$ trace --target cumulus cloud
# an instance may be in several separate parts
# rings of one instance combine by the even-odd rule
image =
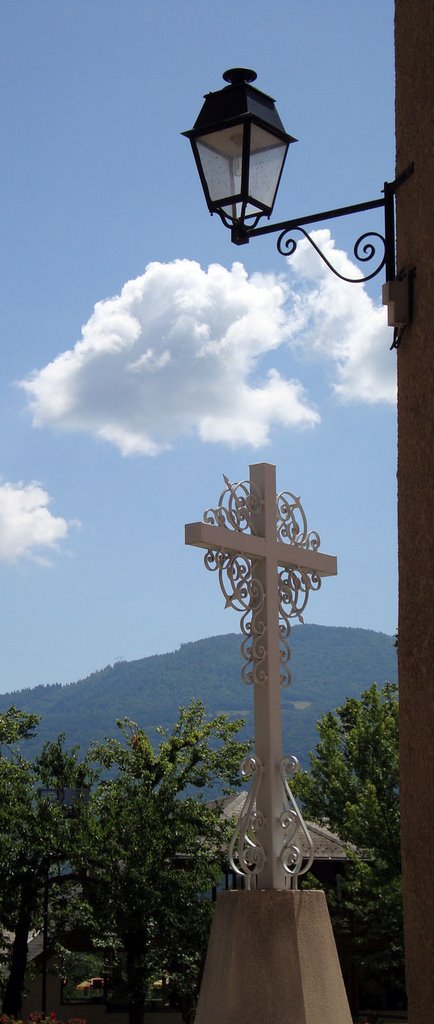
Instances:
[[[124,454],[157,454],[183,438],[197,437],[203,441],[259,447],[269,442],[272,428],[312,428],[320,422],[319,410],[297,377],[282,376],[276,368],[264,371],[262,359],[283,346],[291,346],[293,364],[301,345],[320,361],[332,363],[332,385],[337,397],[344,400],[393,401],[394,382],[384,350],[388,351],[384,309],[376,307],[363,288],[343,284],[332,276],[306,241],[301,244],[280,275],[255,273],[249,277],[240,262],[228,269],[216,264],[205,270],[190,260],[149,264],[142,275],[126,283],[119,296],[98,302],[76,345],[20,383],[27,395],[35,426],[50,425],[62,430],[87,432],[116,446]],[[353,270],[345,253],[335,250],[328,231],[313,233],[342,271]]]
[[[396,402],[396,363],[390,352],[391,336],[384,307],[374,302],[363,285],[348,284],[333,275],[307,240],[303,241],[288,262],[288,267],[298,283],[291,290],[290,300],[297,311],[299,328],[292,343],[308,350],[319,359],[332,364],[332,387],[337,397],[344,402],[358,401],[371,404],[381,402],[392,403]],[[350,261],[346,253],[336,248],[328,229],[312,232],[312,237],[332,265],[345,277],[354,278],[363,276],[363,272]]]
[[[56,517],[47,509],[51,499],[38,482],[31,482],[30,484],[5,482],[0,484],[0,560],[13,562],[24,556],[45,565],[50,564],[44,553],[47,549],[57,549],[60,541],[64,540],[72,523],[60,517]]]
[[[239,262],[229,270],[214,264],[205,271],[195,261],[179,260],[169,264],[151,263],[140,277],[126,283],[119,296],[97,303],[74,348],[65,352],[21,384],[29,398],[35,425],[53,425],[62,429],[87,431],[116,445],[124,455],[136,453],[155,454],[184,437],[196,436],[205,441],[258,446],[267,442],[273,425],[288,427],[314,427],[320,416],[298,380],[282,378],[275,369],[260,379],[260,357],[283,344],[293,331],[286,306],[287,284],[275,276],[255,274],[249,278]]]

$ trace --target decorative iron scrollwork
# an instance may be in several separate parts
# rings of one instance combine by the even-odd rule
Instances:
[[[279,626],[280,636],[281,686],[288,687],[292,681],[289,667],[290,653],[289,643],[290,629],[290,618],[295,618],[303,624],[303,613],[306,607],[311,590],[318,590],[321,585],[321,578],[316,573],[297,569],[280,569],[279,574]],[[276,497],[277,513],[277,536],[280,542],[308,550],[317,551],[320,546],[320,537],[317,532],[308,530],[306,514],[299,498],[290,492],[282,492]]]
[[[306,873],[311,867],[314,857],[314,848],[312,839],[287,781],[288,777],[292,778],[300,768],[299,763],[296,757],[288,756],[283,758],[280,764],[280,775],[289,807],[285,809],[280,817],[280,823],[286,834],[285,841],[280,856],[281,863],[284,870],[292,878],[294,887],[296,887],[298,877]]]
[[[264,826],[264,817],[256,806],[256,800],[263,772],[263,763],[257,755],[252,755],[244,759],[241,765],[241,771],[243,779],[254,778],[248,793],[229,847],[229,858],[231,866],[236,873],[243,876],[245,880],[245,887],[250,888],[250,877],[260,874],[263,869],[266,859],[264,849],[257,835]]]
[[[306,514],[299,498],[290,492],[281,492],[277,497],[277,535],[279,540],[309,550],[317,551],[320,546],[320,537],[316,531],[308,531]]]
[[[248,793],[229,847],[229,858],[232,869],[245,878],[245,887],[250,888],[251,877],[261,874],[266,860],[266,855],[258,836],[264,825],[263,815],[256,805],[256,801],[264,769],[260,759],[256,754],[244,759],[241,766],[243,779],[254,778]],[[287,780],[293,777],[300,767],[297,758],[291,755],[282,759],[279,768],[279,772],[287,805],[278,819],[284,835],[284,840],[280,855],[280,860],[285,873],[291,876],[292,887],[296,889],[298,878],[309,870],[314,858],[314,849],[313,842]]]
[[[266,654],[265,639],[265,625],[261,612],[264,606],[265,597],[262,585],[255,574],[252,560],[242,555],[233,555],[220,551],[208,550],[204,557],[204,564],[209,571],[218,571],[219,584],[225,600],[225,606],[241,613],[240,627],[243,635],[241,651],[245,664],[242,669],[242,679],[247,684],[263,684],[266,679],[264,665]]]
[[[307,604],[310,592],[319,590],[321,585],[321,579],[318,574],[301,570],[283,569],[279,571],[279,615],[287,626],[289,618],[293,617],[303,624],[303,613]]]
[[[262,506],[262,497],[250,481],[243,481],[232,484],[224,474],[226,487],[220,494],[217,507],[208,509],[204,514],[203,521],[210,525],[224,526],[229,529],[242,532],[250,531],[255,534],[253,516],[259,512]]]
[[[265,600],[263,588],[254,571],[254,565],[251,559],[242,555],[232,555],[222,551],[209,550],[204,557],[204,562],[207,569],[218,572],[220,587],[225,600],[225,607],[229,607],[241,613],[240,625],[243,636],[241,651],[245,664],[242,670],[242,679],[247,684],[264,683],[266,679],[264,664],[266,653],[264,641],[265,633],[265,625],[261,613]],[[210,525],[222,526],[234,531],[255,533],[254,517],[262,509],[262,498],[259,492],[249,480],[233,483],[224,475],[226,487],[221,493],[216,507],[208,509],[204,514],[203,521]]]
[[[247,684],[263,684],[266,680],[266,632],[263,611],[265,600],[264,590],[256,572],[256,561],[245,555],[210,549],[204,555],[204,564],[208,570],[217,571],[221,590],[225,600],[225,608],[229,607],[241,614],[240,628],[243,635],[241,651],[244,662],[241,679]],[[281,686],[288,687],[291,681],[289,636],[291,617],[303,623],[303,615],[311,590],[319,590],[321,583],[320,577],[312,571],[286,568],[279,571],[278,577],[279,599],[280,678]],[[232,484],[224,475],[226,487],[222,492],[216,507],[208,509],[204,514],[204,522],[214,526],[222,526],[237,532],[254,532],[254,518],[262,506],[262,498],[251,483],[244,481]],[[314,551],[319,550],[320,538],[316,531],[309,531],[306,516],[300,498],[289,492],[282,492],[276,496],[276,536],[283,544]]]
[[[366,283],[375,277],[382,269],[386,262],[386,242],[384,236],[375,231],[365,232],[356,240],[353,251],[357,262],[368,262],[377,256],[376,244],[372,241],[364,241],[368,239],[378,239],[382,244],[384,250],[380,261],[369,275],[358,278],[350,278],[343,275],[333,266],[307,231],[303,227],[294,225],[290,228],[285,228],[279,235],[277,241],[277,248],[279,253],[284,256],[292,256],[297,248],[298,242],[293,236],[293,231],[299,231],[315,250],[323,261],[335,276],[348,283]]]

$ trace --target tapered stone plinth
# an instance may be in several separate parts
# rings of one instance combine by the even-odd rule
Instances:
[[[260,890],[240,892],[225,892],[219,896],[211,933],[195,1024],[352,1024],[324,893],[319,891]]]

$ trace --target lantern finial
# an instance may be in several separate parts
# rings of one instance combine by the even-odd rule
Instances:
[[[256,72],[250,69],[242,68],[233,68],[223,72],[223,80],[233,85],[246,83],[250,83],[256,80],[257,76]]]

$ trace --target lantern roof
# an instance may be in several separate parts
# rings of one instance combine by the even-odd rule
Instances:
[[[226,125],[238,122],[242,119],[249,118],[259,122],[289,142],[298,141],[293,137],[287,134],[275,106],[274,99],[255,87],[251,83],[256,80],[257,74],[250,69],[240,68],[235,68],[227,71],[223,74],[223,79],[230,84],[217,91],[208,93],[204,97],[205,101],[195,122],[193,129],[182,134],[190,138],[208,130],[221,128]]]

